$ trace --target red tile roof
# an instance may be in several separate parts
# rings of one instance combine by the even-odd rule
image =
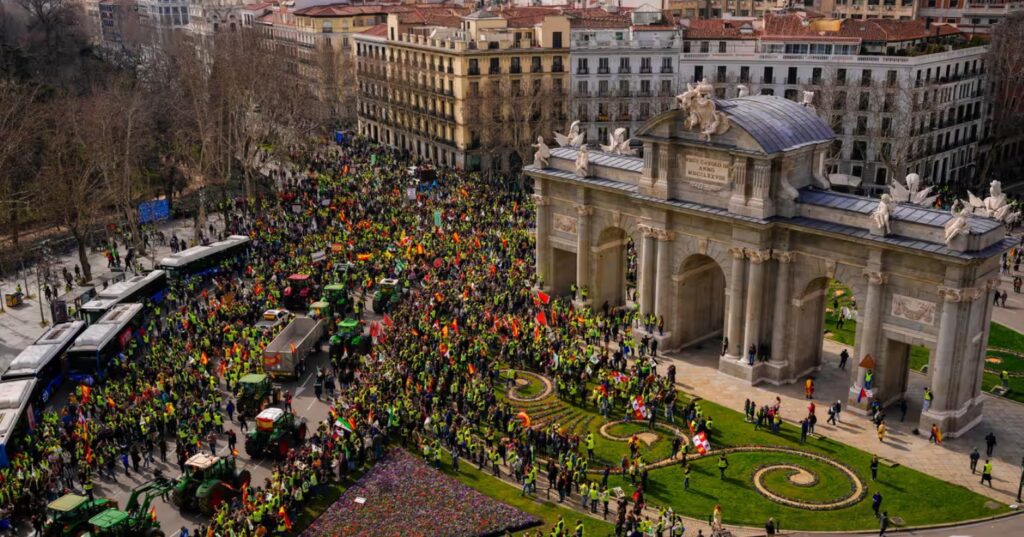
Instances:
[[[371,27],[364,31],[359,34],[364,35],[375,37],[386,37],[388,27],[386,23],[382,23]]]
[[[695,20],[691,20],[689,25],[684,31],[684,36],[688,39],[753,39],[763,32],[753,27],[753,23],[749,21],[714,19],[699,19]],[[740,32],[743,25],[747,25],[751,26],[752,32],[744,34]]]

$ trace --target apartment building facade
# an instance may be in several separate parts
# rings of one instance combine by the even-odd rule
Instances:
[[[358,99],[358,133],[385,144],[406,150],[417,157],[470,170],[512,171],[529,160],[537,134],[549,136],[551,130],[565,121],[570,36],[568,19],[556,9],[538,7],[469,12],[465,8],[418,5],[388,15],[386,23],[354,36]]]
[[[987,35],[993,26],[997,24],[1010,14],[1024,9],[1024,1],[1020,0],[917,0],[919,16],[926,21],[955,24],[965,33],[971,35]]]
[[[771,94],[803,102],[803,91],[815,92],[811,103],[837,134],[828,162],[830,176],[836,183],[858,185],[866,192],[878,191],[891,179],[912,172],[933,183],[968,181],[975,175],[979,140],[983,137],[986,121],[984,71],[985,47],[965,47],[956,28],[917,21],[870,20],[810,20],[799,12],[766,16],[763,21],[697,21],[686,29],[680,68],[684,83],[705,79],[714,84],[719,97],[736,97],[741,84],[751,94]]]
[[[618,128],[626,128],[629,135],[652,117],[673,107],[679,84],[677,64],[682,45],[681,29],[674,24],[670,14],[646,5],[636,9],[610,12],[603,9],[593,9],[568,12],[571,24],[570,79],[570,116],[581,121],[591,143],[608,143],[608,134]]]

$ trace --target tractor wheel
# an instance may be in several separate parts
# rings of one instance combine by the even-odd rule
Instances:
[[[152,527],[145,531],[145,537],[166,537],[163,531],[156,527]]]
[[[281,438],[278,444],[278,456],[283,459],[287,457],[290,447],[290,441],[286,438]]]
[[[238,473],[235,479],[235,489],[240,491],[243,485],[249,485],[251,482],[251,473],[247,470],[243,470]]]
[[[223,483],[218,483],[209,490],[208,494],[200,504],[200,512],[205,515],[209,516],[216,512],[219,507],[227,498],[227,489]]]
[[[297,444],[302,444],[306,438],[307,430],[307,424],[304,422],[299,424],[298,428],[297,428],[295,436],[296,436]]]
[[[260,456],[259,448],[257,442],[251,438],[247,438],[245,444],[245,450],[247,454],[251,457],[256,457]]]

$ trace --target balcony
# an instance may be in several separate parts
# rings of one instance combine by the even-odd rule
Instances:
[[[586,75],[589,74],[589,69],[587,68],[578,68],[577,73],[578,74]]]
[[[480,72],[479,68],[475,68],[471,67],[468,70],[468,75],[471,76],[479,76]]]
[[[602,75],[610,74],[610,72],[609,68],[605,67],[599,67],[598,70],[597,74]]]
[[[652,71],[650,66],[642,66],[639,71],[640,74],[651,74]]]
[[[669,74],[673,73],[673,68],[670,66],[663,66],[660,71],[661,74]]]
[[[627,67],[621,67],[617,70],[619,74],[630,74],[631,72],[631,68]]]
[[[522,71],[520,67],[516,66],[512,66],[509,70],[510,74],[522,74]]]

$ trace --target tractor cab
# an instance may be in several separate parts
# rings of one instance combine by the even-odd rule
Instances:
[[[330,314],[329,307],[329,303],[322,300],[311,303],[309,307],[309,311],[307,312],[307,316],[314,319],[322,319]]]
[[[88,529],[89,519],[94,515],[111,507],[116,507],[116,503],[103,497],[90,500],[86,497],[75,494],[67,494],[48,504],[46,510],[47,520],[44,526],[43,535],[50,537],[78,535]]]
[[[342,357],[347,349],[349,356],[360,355],[364,355],[369,352],[371,344],[371,338],[363,333],[363,327],[361,323],[355,319],[350,318],[344,320],[339,323],[337,332],[332,337],[330,341],[330,354],[333,359]]]
[[[343,315],[352,310],[352,303],[350,299],[348,289],[346,285],[337,283],[325,286],[322,301],[328,304],[330,315]]]
[[[247,453],[253,457],[268,455],[276,456],[282,458],[286,457],[291,449],[300,445],[304,442],[307,431],[307,424],[292,413],[276,407],[268,407],[256,415],[256,428],[248,433],[245,446]]]
[[[309,301],[311,291],[312,283],[308,274],[301,274],[297,273],[288,277],[286,287],[283,294],[283,300],[286,307],[292,311],[301,311],[305,309]]]
[[[99,536],[125,536],[129,535],[129,513],[116,509],[109,509],[96,515],[89,519],[88,523],[91,528],[90,537]]]
[[[373,296],[373,311],[376,313],[386,313],[393,311],[394,307],[398,304],[401,298],[401,291],[398,280],[393,278],[384,278],[378,281],[377,289]]]
[[[175,484],[172,495],[173,503],[181,509],[198,511],[207,515],[213,514],[224,501],[229,501],[239,495],[244,485],[248,485],[251,478],[249,472],[245,470],[237,471],[235,457],[221,458],[203,453],[199,453],[189,458],[185,464],[185,471]]]
[[[250,373],[242,377],[239,381],[237,391],[238,411],[241,416],[253,416],[268,402],[271,394],[272,388],[271,380],[269,376],[265,374]]]

